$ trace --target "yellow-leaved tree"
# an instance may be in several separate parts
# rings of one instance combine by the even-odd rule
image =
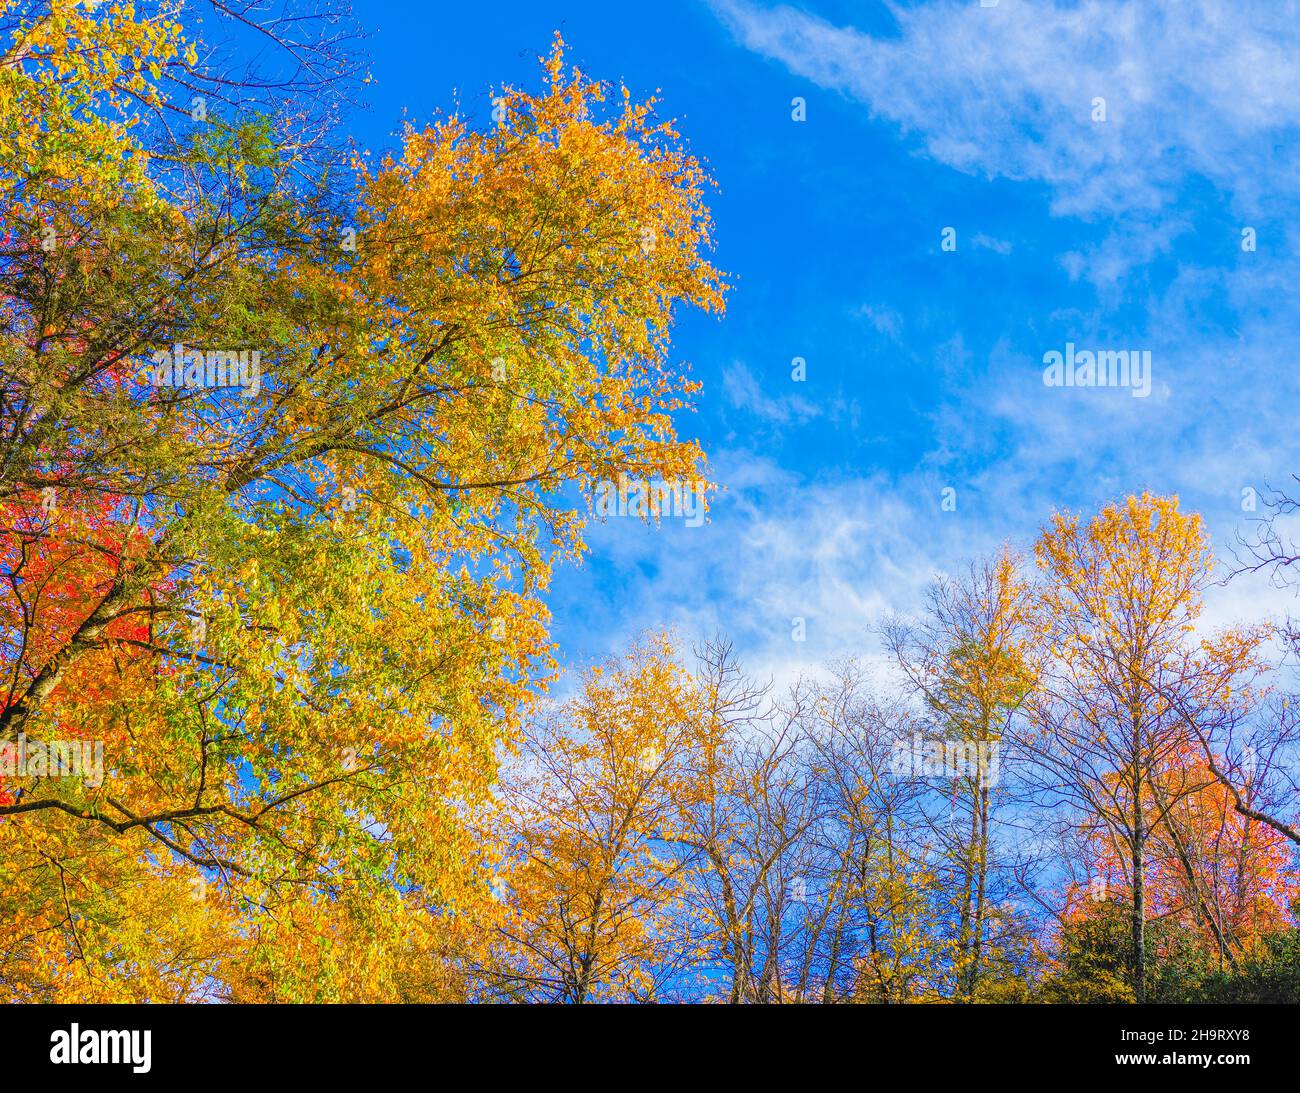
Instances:
[[[542,714],[527,729],[521,751],[507,769],[491,819],[492,841],[504,847],[495,883],[503,908],[495,923],[496,933],[480,971],[490,994],[513,999],[579,1003],[599,1000],[660,1001],[692,961],[691,923],[681,894],[691,858],[677,852],[678,817],[697,791],[696,771],[709,750],[708,723],[700,718],[696,683],[679,664],[669,636],[649,634],[620,659],[589,669],[575,698]]]
[[[0,658],[0,742],[53,741],[103,748],[100,773],[20,769],[0,776],[0,997],[25,998],[305,1000],[456,997],[464,992],[459,933],[471,910],[491,903],[474,816],[527,706],[554,673],[543,594],[553,565],[583,551],[583,495],[607,477],[700,479],[704,454],[673,427],[697,387],[672,359],[669,332],[679,308],[720,309],[724,284],[711,263],[707,179],[676,133],[635,101],[566,68],[559,39],[542,66],[542,90],[502,92],[503,111],[482,131],[456,116],[403,134],[400,149],[373,168],[307,146],[301,114],[233,95],[198,24],[154,7],[6,4],[0,66],[0,194],[8,236],[0,250],[0,350],[5,441],[0,457]],[[320,48],[307,15],[260,28],[290,52]]]
[[[1181,511],[1177,498],[1143,494],[1106,506],[1089,520],[1058,514],[1040,536],[1036,555],[1043,572],[1038,626],[1052,654],[1029,704],[1032,722],[1021,743],[1046,774],[1051,794],[1068,799],[1087,818],[1083,832],[1105,844],[1126,889],[1128,984],[1136,1001],[1145,1000],[1148,957],[1146,943],[1154,848],[1179,834],[1174,821],[1184,803],[1206,791],[1213,779],[1196,759],[1202,735],[1209,737],[1251,698],[1251,681],[1261,667],[1260,648],[1271,632],[1268,626],[1237,628],[1212,635],[1196,633],[1213,564],[1201,517]]]

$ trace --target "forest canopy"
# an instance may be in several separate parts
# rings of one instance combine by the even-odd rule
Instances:
[[[204,21],[168,3],[0,3],[0,1000],[34,1002],[604,1001],[853,1002],[1295,1001],[1300,995],[1296,707],[1279,666],[1293,635],[1272,616],[1214,631],[1201,618],[1207,590],[1230,570],[1178,497],[1135,492],[1091,513],[1043,513],[1040,536],[937,578],[921,611],[862,628],[864,651],[779,687],[746,671],[729,637],[688,638],[648,618],[630,648],[564,677],[546,603],[554,567],[580,562],[612,483],[666,482],[708,498],[706,453],[685,426],[700,389],[670,338],[682,313],[722,314],[729,284],[714,259],[710,174],[656,104],[579,72],[556,36],[530,89],[501,88],[487,120],[453,114],[403,130],[394,148],[373,159],[346,140],[340,121],[365,81],[353,25],[326,4],[301,17],[264,4],[212,5],[241,28],[214,39]],[[272,44],[256,66],[237,61],[248,33]],[[1255,563],[1286,566],[1267,535]],[[653,526],[666,495],[637,513]]]

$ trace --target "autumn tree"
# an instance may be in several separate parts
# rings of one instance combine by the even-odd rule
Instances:
[[[819,897],[809,838],[823,813],[823,799],[807,762],[807,742],[792,710],[782,710],[770,701],[770,687],[751,680],[742,669],[729,640],[719,636],[695,649],[696,716],[702,747],[693,757],[688,792],[678,799],[674,841],[678,855],[695,866],[687,873],[684,899],[695,924],[694,943],[699,967],[706,978],[706,989],[732,1004],[806,1001],[812,985],[811,949],[796,953],[807,919]]]
[[[649,636],[619,660],[592,668],[584,677],[579,695],[527,724],[519,754],[507,764],[490,821],[504,850],[497,868],[497,893],[505,907],[495,928],[498,937],[484,970],[488,989],[513,999],[579,1003],[596,1000],[657,1001],[690,966],[692,944],[681,900],[682,876],[691,863],[673,852],[677,814],[692,794],[689,773],[707,747],[694,714],[694,682],[675,661],[675,651],[665,635]]]
[[[913,623],[897,620],[885,628],[883,637],[912,694],[923,702],[938,738],[957,746],[966,759],[952,771],[953,788],[948,813],[954,815],[959,798],[967,821],[965,830],[951,831],[951,823],[935,824],[936,834],[948,844],[958,867],[961,888],[956,956],[961,993],[969,1000],[976,998],[985,961],[993,849],[993,805],[1010,740],[1009,726],[1036,685],[1036,662],[1030,595],[1017,558],[1006,548],[996,557],[974,565],[958,577],[943,577],[929,590],[924,616]]]
[[[1121,865],[1129,898],[1129,982],[1137,1002],[1146,999],[1146,950],[1153,852],[1158,839],[1171,833],[1176,810],[1207,788],[1209,779],[1187,763],[1189,750],[1198,745],[1197,727],[1209,732],[1227,705],[1243,702],[1267,628],[1243,628],[1196,640],[1194,631],[1212,566],[1201,519],[1180,511],[1177,499],[1145,495],[1107,506],[1087,521],[1057,514],[1038,540],[1036,554],[1044,574],[1039,607],[1040,628],[1053,654],[1040,690],[1031,698],[1032,723],[1021,742],[1045,773],[1052,794],[1061,794],[1095,825],[1091,834],[1109,843]]]
[[[1286,839],[1274,829],[1235,811],[1230,793],[1206,771],[1197,751],[1159,775],[1152,787],[1152,802],[1157,808],[1170,799],[1178,800],[1153,832],[1151,885],[1158,913],[1179,923],[1186,932],[1199,937],[1217,972],[1237,971],[1241,957],[1258,947],[1262,940],[1289,925],[1289,908],[1300,894]],[[1189,782],[1205,787],[1193,794],[1180,793],[1182,785]]]
[[[721,980],[720,996],[731,1003],[903,1002],[943,998],[954,967],[953,948],[945,927],[951,908],[917,805],[924,787],[897,768],[897,747],[919,724],[900,702],[873,694],[861,664],[847,660],[792,684],[787,693],[776,696],[744,675],[728,642],[719,639],[701,649],[697,666],[702,714],[711,726],[712,750],[696,774],[700,788],[680,819],[678,841],[699,858],[686,896],[702,928],[697,940],[702,966]]]
[[[502,119],[481,130],[458,116],[404,134],[399,150],[370,167],[354,156],[344,172],[292,107],[294,89],[351,71],[327,10],[266,17],[300,64],[284,77],[214,70],[222,51],[158,7],[4,5],[0,71],[0,196],[6,227],[0,250],[0,504],[0,640],[6,665],[0,737],[103,741],[104,780],[5,777],[0,840],[21,884],[4,895],[15,914],[44,916],[68,967],[97,963],[96,975],[150,957],[147,931],[134,949],[84,946],[49,896],[62,871],[81,870],[66,894],[96,891],[94,849],[152,876],[168,872],[242,922],[227,954],[269,941],[231,990],[243,997],[323,997],[340,963],[325,951],[379,900],[399,899],[412,926],[375,941],[373,960],[407,961],[466,906],[487,898],[465,817],[485,798],[521,705],[553,672],[542,594],[554,564],[581,553],[583,518],[561,496],[618,475],[699,478],[703,455],[672,426],[696,388],[671,361],[668,330],[679,307],[720,308],[722,282],[710,263],[705,174],[653,110],[565,68],[559,42],[544,64],[541,93],[504,89]],[[312,961],[283,931],[315,937]]]

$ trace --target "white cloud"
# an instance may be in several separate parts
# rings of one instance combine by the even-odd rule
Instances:
[[[1295,59],[1300,49],[1300,5],[1291,0],[1245,3],[1235,0],[1088,0],[1072,4],[1007,0],[992,9],[964,0],[886,6],[897,22],[898,35],[879,38],[788,6],[766,7],[744,0],[713,0],[713,7],[742,44],[821,86],[867,103],[874,115],[915,136],[929,156],[967,173],[1048,183],[1056,214],[1155,217],[1188,174],[1204,176],[1243,212],[1259,208],[1281,171],[1295,192],[1299,160],[1281,141],[1300,121],[1300,89]],[[1097,98],[1105,99],[1106,121],[1092,121]]]
[[[592,527],[588,537],[594,553],[616,565],[628,632],[601,636],[615,650],[640,626],[675,626],[689,640],[721,632],[732,637],[754,672],[784,682],[840,656],[873,652],[872,628],[892,612],[914,611],[928,582],[984,550],[991,551],[1010,527],[1008,521],[959,504],[957,513],[940,510],[940,484],[922,471],[897,480],[884,476],[805,481],[780,469],[768,458],[748,450],[715,452],[710,471],[728,489],[714,504],[709,523],[697,529],[668,524],[656,531],[628,518]],[[806,641],[794,641],[791,630],[797,617],[805,621]]]
[[[805,479],[748,450],[715,451],[710,471],[729,487],[704,528],[651,531],[626,520],[592,531],[592,548],[616,566],[626,595],[628,626],[676,624],[687,638],[728,632],[755,671],[785,680],[843,653],[872,653],[871,626],[891,611],[912,612],[935,572],[952,569],[1008,540],[1028,548],[1038,527],[1058,506],[1086,512],[1133,491],[1179,492],[1185,507],[1203,512],[1220,554],[1241,521],[1240,490],[1300,470],[1293,420],[1300,379],[1288,356],[1300,309],[1294,299],[1296,232],[1284,226],[1262,235],[1259,255],[1241,256],[1235,221],[1224,225],[1224,258],[1214,269],[1179,264],[1159,290],[1120,285],[1129,273],[1169,259],[1193,221],[1170,204],[1193,175],[1207,181],[1234,217],[1275,216],[1300,200],[1294,132],[1300,120],[1300,4],[1171,0],[1016,3],[981,10],[974,0],[890,7],[898,34],[878,38],[789,7],[763,8],[746,0],[715,0],[714,6],[740,42],[818,84],[861,101],[942,164],[974,174],[1042,184],[1052,213],[1105,221],[1113,229],[1100,242],[1068,251],[1061,260],[1069,274],[1098,287],[1096,306],[1073,298],[1047,316],[1047,328],[1087,346],[1152,349],[1154,386],[1150,398],[1133,399],[1127,391],[1044,389],[1041,354],[1062,345],[1001,344],[989,355],[975,353],[956,330],[929,359],[940,383],[933,416],[934,449],[911,473]],[[784,382],[767,384],[739,361],[724,371],[722,390],[730,406],[774,427],[840,419],[850,412],[840,403],[815,404]],[[1211,594],[1206,623],[1221,625],[1292,607],[1256,582],[1236,582]],[[880,334],[897,342],[914,319],[878,302],[854,310]],[[1008,255],[1011,241],[976,233],[971,244]],[[938,492],[948,484],[958,490],[958,512],[941,513]],[[1201,315],[1211,301],[1232,329],[1208,329]],[[1097,94],[1107,98],[1107,122],[1092,123],[1089,105]],[[1123,332],[1113,333],[1111,304],[1130,304]],[[793,618],[807,620],[807,642],[791,641]],[[625,635],[602,634],[613,648]]]
[[[893,340],[899,340],[903,327],[903,321],[901,316],[894,310],[886,306],[870,304],[863,304],[856,309],[854,314],[866,320],[879,333]]]
[[[972,237],[972,245],[976,247],[991,250],[998,254],[1005,256],[1010,254],[1013,249],[1012,244],[1008,241],[993,237],[980,231]]]
[[[797,393],[771,394],[743,362],[736,362],[723,370],[723,392],[732,407],[752,413],[766,421],[775,424],[802,423],[820,415],[822,409]],[[781,382],[787,386],[791,383],[789,375],[783,375]]]

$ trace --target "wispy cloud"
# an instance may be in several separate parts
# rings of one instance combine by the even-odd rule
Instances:
[[[879,333],[884,335],[892,340],[898,340],[902,332],[904,322],[898,312],[889,307],[869,304],[863,304],[855,310],[855,315],[864,319]]]
[[[1085,0],[1081,3],[1006,0],[988,9],[968,0],[946,0],[909,7],[887,4],[897,24],[896,36],[873,36],[788,6],[766,7],[744,0],[713,0],[713,7],[741,43],[825,88],[837,90],[867,104],[875,115],[914,135],[933,158],[966,172],[1049,184],[1055,212],[1080,215],[1157,214],[1189,172],[1205,177],[1244,211],[1257,209],[1281,175],[1295,191],[1298,145],[1283,142],[1300,121],[1300,82],[1295,79],[1295,59],[1300,43],[1300,6],[1290,0],[1244,3],[1239,0]],[[1104,100],[1104,121],[1097,119],[1097,100]]]
[[[730,406],[751,413],[767,422],[775,424],[803,423],[821,415],[823,408],[798,393],[770,394],[767,389],[744,363],[737,361],[723,371],[723,390]]]
[[[978,248],[987,249],[1004,256],[1009,255],[1013,249],[1011,242],[991,236],[983,232],[978,232],[972,236],[972,245]]]
[[[731,449],[713,447],[711,471],[730,487],[705,528],[648,532],[629,523],[596,531],[592,545],[616,567],[628,619],[674,622],[693,637],[719,629],[731,634],[756,668],[785,678],[841,653],[871,651],[870,627],[888,612],[915,610],[927,581],[1008,540],[1026,548],[1053,509],[1081,511],[1141,489],[1180,494],[1185,506],[1203,511],[1220,552],[1242,520],[1240,492],[1300,469],[1293,419],[1300,379],[1288,358],[1300,316],[1297,214],[1299,210],[1300,4],[1179,0],[1051,2],[948,0],[889,7],[893,31],[871,34],[790,6],[714,0],[713,7],[741,45],[856,103],[944,172],[1023,183],[1023,204],[992,228],[971,218],[961,237],[1016,292],[1038,260],[1064,269],[1058,295],[991,344],[980,342],[978,321],[989,310],[984,282],[942,298],[867,290],[839,308],[845,338],[888,339],[890,349],[832,393],[762,375],[739,361],[722,371]],[[810,435],[858,420],[845,407],[872,404],[874,385],[902,378],[929,430],[915,465],[904,465],[901,440],[875,449],[885,464],[799,474],[741,444],[814,422]],[[1151,349],[1154,381],[1148,399],[1106,389],[1048,389],[1042,382],[1043,354],[1068,340],[1100,348]],[[1258,581],[1215,590],[1208,615],[1217,624],[1293,606],[1261,593]],[[1249,223],[1261,229],[1258,253],[1242,252],[1239,231]],[[917,422],[892,418],[872,425],[915,436]],[[884,281],[904,264],[883,252],[876,263]],[[945,488],[955,490],[955,512],[939,505]],[[795,618],[805,620],[806,642],[792,640]],[[1043,244],[1044,226],[1054,227],[1055,254]],[[1096,98],[1105,99],[1105,121],[1092,120]],[[939,222],[918,228],[937,239]]]

